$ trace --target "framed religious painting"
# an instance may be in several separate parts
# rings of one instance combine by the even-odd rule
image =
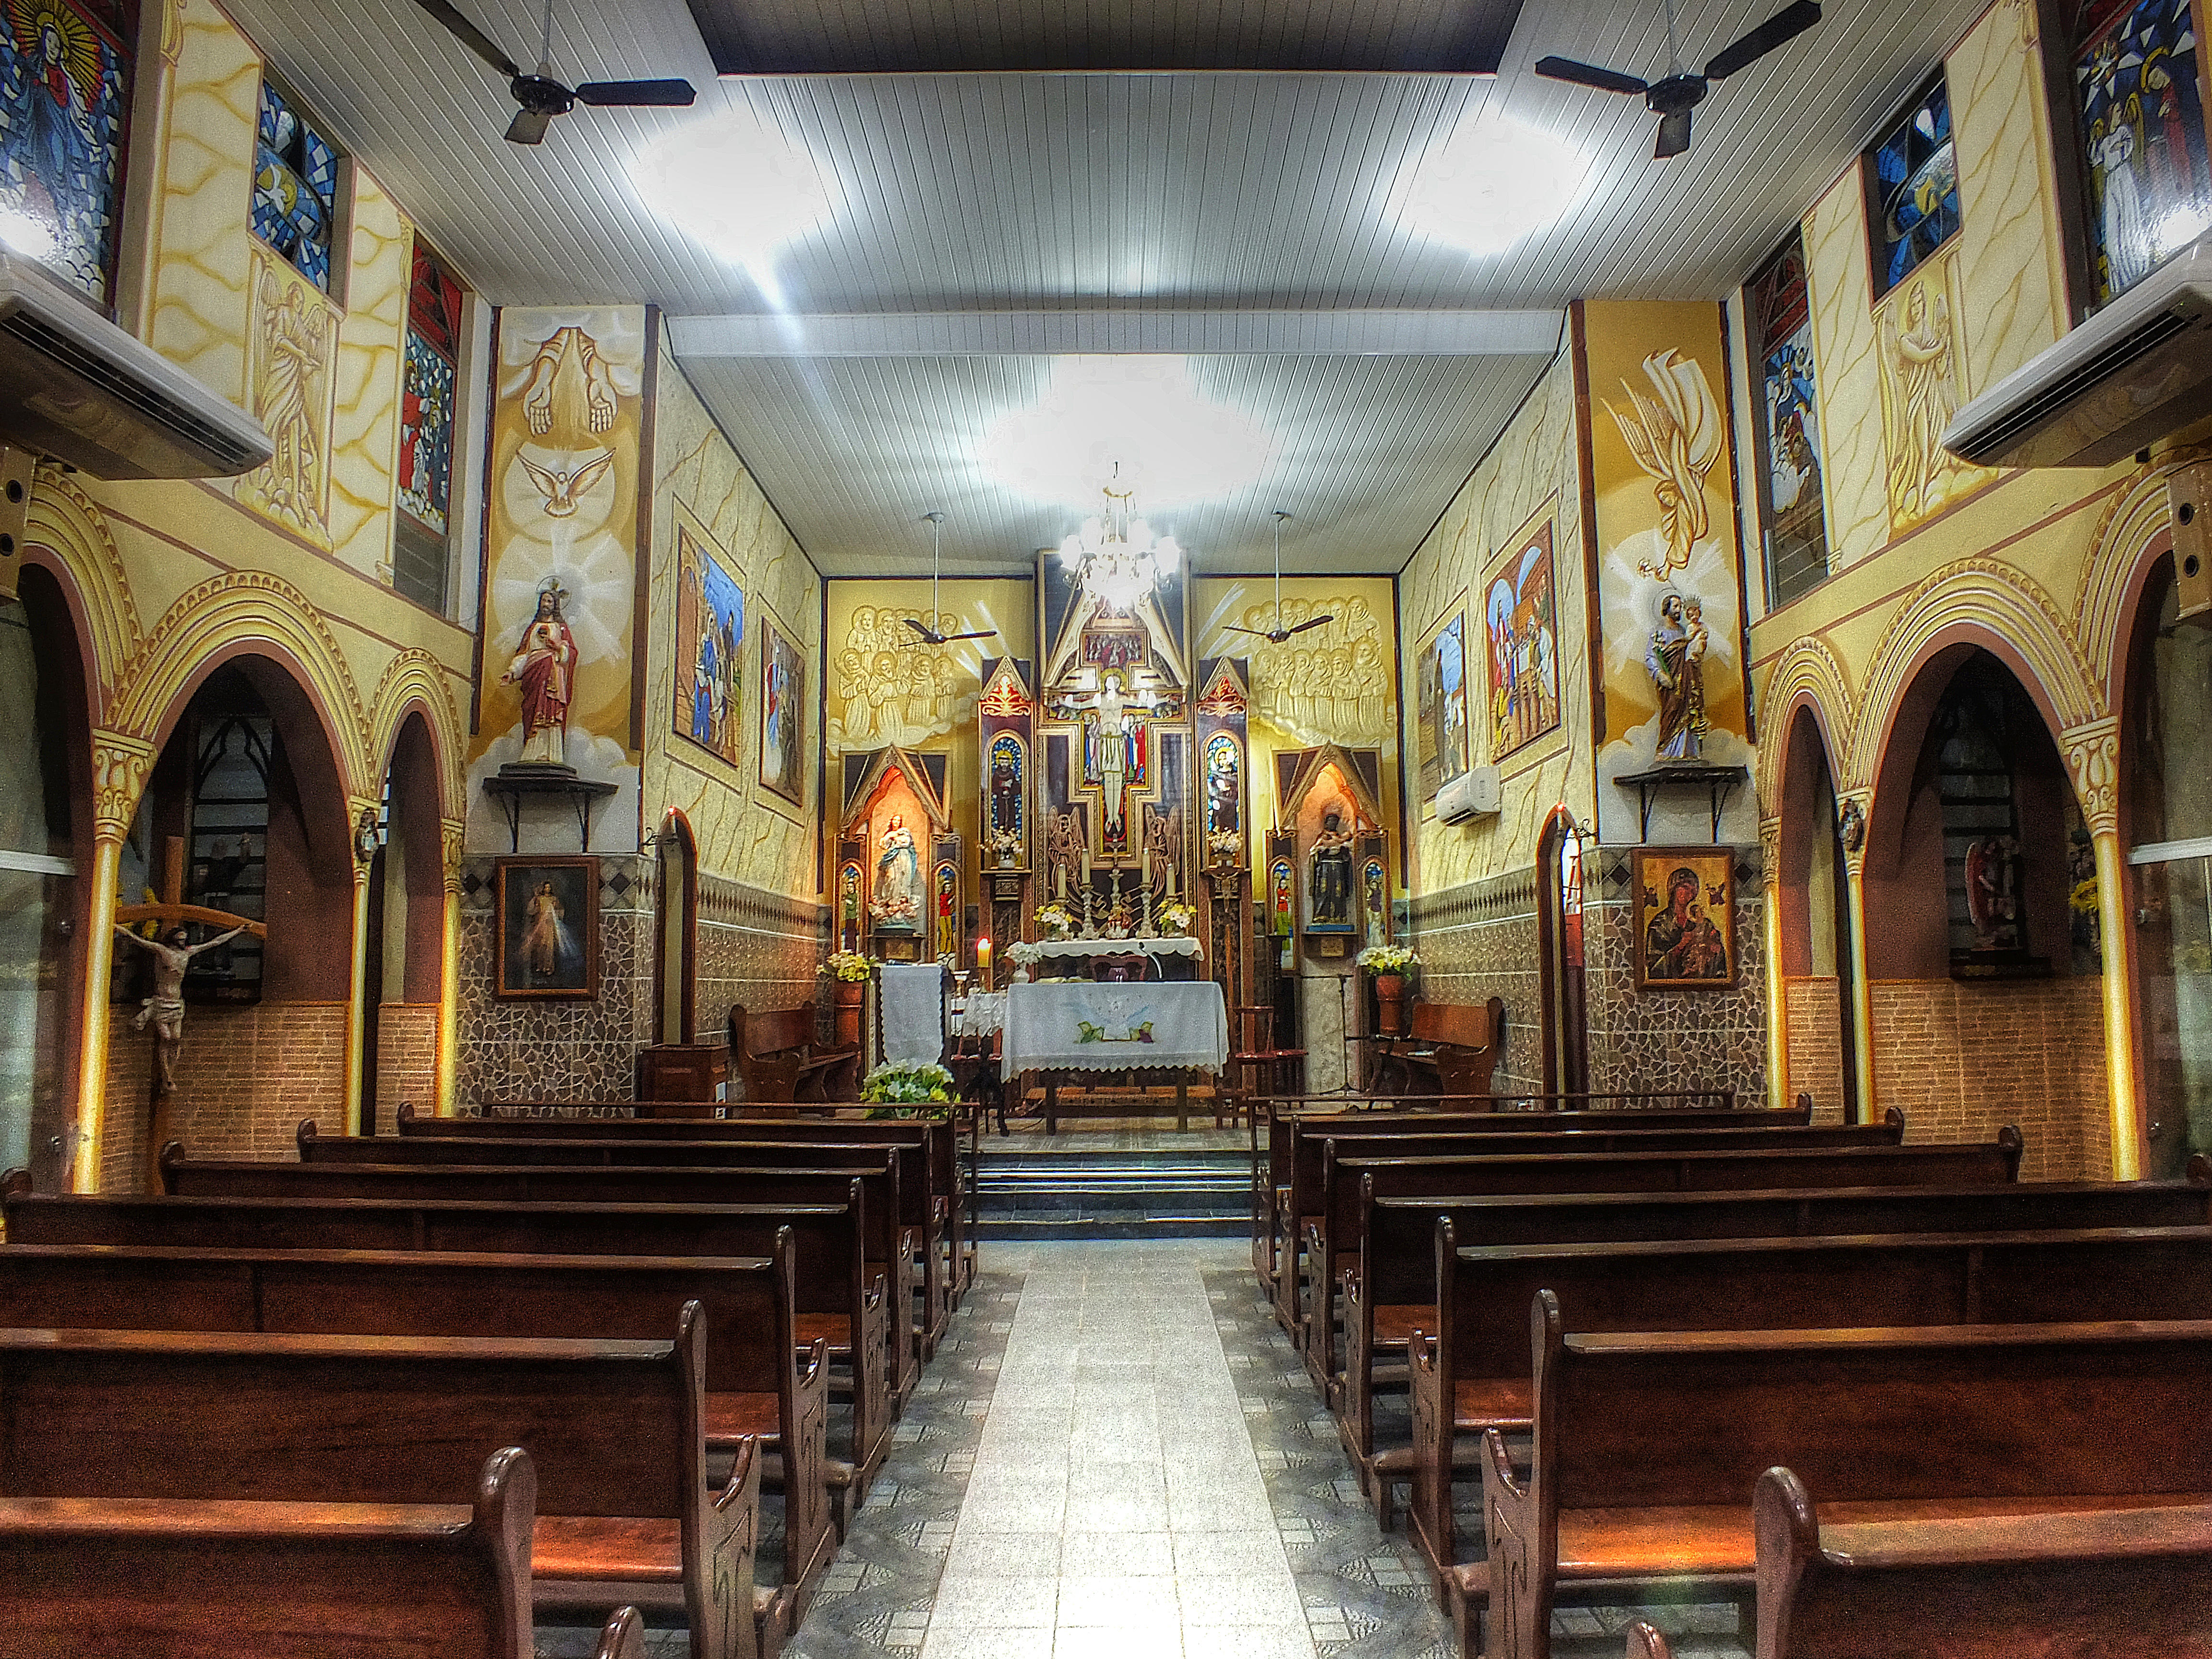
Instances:
[[[744,636],[744,594],[711,544],[679,520],[677,530],[678,574],[673,730],[735,767],[739,762],[742,698],[741,645]]]
[[[1560,722],[1560,692],[1557,655],[1552,509],[1548,502],[1508,547],[1489,574],[1482,600],[1486,641],[1492,761],[1495,762],[1556,729]]]
[[[803,662],[795,647],[765,615],[761,621],[762,648],[761,713],[762,737],[760,776],[763,787],[795,806],[805,805],[804,754],[806,696]]]
[[[599,861],[595,857],[529,855],[500,859],[496,864],[495,994],[502,999],[595,999],[599,987]]]
[[[1448,619],[1423,645],[1417,659],[1416,755],[1419,790],[1424,802],[1431,802],[1442,786],[1468,769],[1464,612],[1455,608]]]
[[[1684,848],[1638,847],[1632,853],[1633,949],[1636,987],[1640,990],[1711,990],[1732,988],[1737,983],[1738,961],[1734,920],[1735,854],[1729,846],[1707,846]]]

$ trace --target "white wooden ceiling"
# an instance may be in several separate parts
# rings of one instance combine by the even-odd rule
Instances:
[[[1970,22],[1984,0],[1835,0],[1815,31],[1714,88],[1687,157],[1654,162],[1651,115],[1638,100],[1541,81],[1527,66],[1555,52],[1654,77],[1667,58],[1661,6],[1602,0],[1526,0],[1496,79],[1398,73],[886,74],[717,79],[684,0],[556,0],[552,65],[562,81],[683,74],[702,89],[696,111],[574,110],[534,149],[505,144],[507,88],[408,0],[227,0],[281,71],[483,293],[503,304],[642,299],[685,321],[679,357],[785,520],[825,574],[927,568],[921,512],[946,511],[946,569],[1015,568],[1073,526],[1083,508],[1042,509],[985,484],[968,449],[992,416],[1034,396],[1049,359],[1012,345],[1022,322],[1113,314],[1138,342],[1221,343],[1227,312],[1257,316],[1254,340],[1279,345],[1289,313],[1445,313],[1427,332],[1399,319],[1350,319],[1313,349],[1194,356],[1199,385],[1279,433],[1278,460],[1261,483],[1230,501],[1162,516],[1203,569],[1265,568],[1269,509],[1296,513],[1285,566],[1384,572],[1401,567],[1544,367],[1543,355],[1474,342],[1478,312],[1555,310],[1577,295],[1722,296],[1758,261]],[[746,107],[785,131],[834,176],[842,204],[776,262],[787,319],[764,331],[752,282],[659,221],[636,197],[626,169],[640,144],[704,112]],[[1559,222],[1501,256],[1478,259],[1398,226],[1389,210],[1408,169],[1464,116],[1489,110],[1567,136],[1592,158],[1589,185]],[[826,9],[805,52],[868,65],[885,27],[932,15],[923,0]],[[1686,0],[1682,56],[1702,59],[1778,8],[1781,0]],[[1372,21],[1376,40],[1343,41],[1346,60],[1401,50],[1386,33],[1437,6],[1352,9],[1282,0],[1285,13]],[[520,62],[535,58],[539,18],[530,0],[458,0]],[[967,313],[989,349],[932,354],[927,337],[947,318]],[[744,345],[770,335],[840,343],[836,357]],[[767,15],[797,40],[795,0]],[[1264,0],[1234,6],[1249,27]]]

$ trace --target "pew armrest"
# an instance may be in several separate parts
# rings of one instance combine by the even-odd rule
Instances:
[[[755,1561],[758,1541],[758,1513],[762,1459],[757,1438],[748,1436],[738,1443],[729,1481],[708,1503],[703,1520],[702,1582],[708,1604],[692,1610],[693,1630],[707,1632],[703,1659],[760,1659],[760,1640],[755,1616]]]
[[[1490,1585],[1490,1615],[1494,1640],[1510,1659],[1547,1651],[1544,1638],[1549,1629],[1552,1575],[1541,1559],[1537,1516],[1529,1490],[1516,1480],[1503,1433],[1494,1429],[1485,1431],[1483,1444],[1484,1522]]]
[[[646,1659],[643,1620],[634,1607],[624,1607],[616,1610],[602,1630],[593,1659]]]

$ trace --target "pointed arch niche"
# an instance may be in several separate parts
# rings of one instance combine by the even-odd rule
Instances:
[[[404,1101],[425,1115],[435,1111],[438,1095],[438,1042],[445,921],[439,759],[429,721],[419,707],[404,718],[394,738],[381,786],[379,843],[368,869],[368,946],[364,961],[360,1132],[367,1133],[395,1133],[398,1106]]]
[[[1779,908],[1780,979],[1784,1004],[1786,1085],[1782,1098],[1810,1094],[1817,1122],[1849,1121],[1859,1096],[1855,1048],[1850,1038],[1856,988],[1851,981],[1848,879],[1838,825],[1838,801],[1826,737],[1812,705],[1801,702],[1793,710],[1784,735],[1777,894]]]

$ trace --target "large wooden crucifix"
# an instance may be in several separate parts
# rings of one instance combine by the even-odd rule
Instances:
[[[150,1019],[155,1032],[155,1096],[159,1100],[174,1093],[176,1063],[180,1053],[185,1006],[182,999],[183,979],[192,958],[244,933],[266,939],[264,923],[216,908],[185,902],[185,838],[173,836],[166,841],[162,880],[158,902],[116,906],[113,925],[118,934],[148,951],[155,959],[155,994],[143,1001],[132,1029],[143,1031]],[[197,945],[190,945],[190,924],[227,929]],[[151,921],[160,927],[159,937],[150,939],[131,930]]]

